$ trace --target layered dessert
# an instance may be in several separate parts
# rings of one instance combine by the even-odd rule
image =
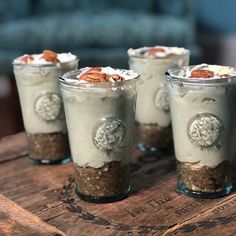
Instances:
[[[132,152],[134,118],[136,98],[136,82],[137,74],[129,70],[114,69],[110,67],[97,67],[91,68],[87,67],[82,69],[67,73],[61,77],[61,88],[64,105],[69,136],[70,145],[75,168],[75,176],[78,194],[82,199],[99,202],[117,200],[127,196],[129,189],[129,164]]]
[[[146,47],[135,49],[129,49],[128,51],[130,68],[139,73],[140,75],[140,81],[138,87],[138,93],[136,111],[136,118],[138,139],[137,141],[145,149],[166,148],[171,146],[172,140],[171,122],[169,104],[169,98],[165,82],[165,71],[170,68],[188,65],[189,61],[189,51],[183,48],[156,46],[154,47]]]
[[[170,95],[170,103],[174,138],[175,152],[178,163],[177,169],[178,177],[178,185],[179,191],[187,195],[207,197],[218,197],[229,193],[232,189],[231,176],[231,161],[233,157],[233,152],[235,128],[236,100],[236,72],[235,68],[224,66],[202,64],[200,65],[169,70],[167,78]]]
[[[25,55],[16,58],[13,62],[14,68],[14,72],[16,80],[24,123],[25,129],[28,135],[30,152],[29,159],[36,163],[56,163],[64,160],[70,156],[69,148],[66,125],[59,84],[59,76],[66,72],[77,68],[78,62],[76,56],[69,53],[59,53],[49,50],[44,50],[41,54]]]

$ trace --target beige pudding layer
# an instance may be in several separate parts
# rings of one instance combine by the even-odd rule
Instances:
[[[136,111],[136,121],[142,124],[155,124],[161,127],[168,127],[171,121],[170,117],[169,104],[169,98],[165,83],[165,71],[168,69],[181,66],[188,65],[189,61],[189,51],[183,48],[171,47],[156,46],[154,47],[146,47],[135,49],[129,49],[128,54],[130,58],[129,62],[130,68],[140,74],[140,81],[138,84],[138,91]]]
[[[234,68],[228,67],[202,64],[197,66],[187,67],[178,71],[170,70],[170,76],[175,77],[177,82],[173,82],[169,81],[168,86],[171,95],[170,98],[173,131],[176,157],[178,161],[188,163],[197,164],[196,167],[203,166],[214,168],[224,161],[231,160],[233,156],[234,137],[236,108],[236,86],[232,79],[236,74]],[[181,83],[177,80],[181,77]]]
[[[66,128],[61,96],[59,84],[59,76],[66,72],[77,68],[78,62],[76,56],[69,53],[62,53],[58,54],[52,51],[46,50],[40,54],[26,55],[16,58],[13,62],[17,86],[20,99],[22,113],[26,131],[32,134],[42,133],[65,132]]]
[[[125,70],[120,70],[109,67],[101,68],[85,68],[73,76],[63,76],[65,83],[62,82],[62,91],[67,123],[72,156],[75,163],[79,166],[98,168],[102,167],[105,163],[116,161],[125,163],[129,163],[132,149],[136,91],[133,87],[132,81],[138,76],[136,73]],[[91,73],[87,72],[92,69],[96,71]]]

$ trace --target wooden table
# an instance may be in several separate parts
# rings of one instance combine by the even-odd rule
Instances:
[[[91,236],[110,235],[114,236],[129,235],[181,235],[230,236],[236,235],[236,192],[223,198],[213,200],[195,199],[180,195],[176,191],[175,163],[173,154],[167,153],[155,156],[151,155],[145,156],[136,150],[134,154],[131,176],[132,193],[129,198],[119,202],[107,204],[95,204],[82,201],[74,193],[73,169],[71,164],[48,166],[39,166],[28,163],[27,158],[27,140],[24,132],[0,140],[0,235],[18,235],[23,236],[52,235],[57,236],[62,235]]]

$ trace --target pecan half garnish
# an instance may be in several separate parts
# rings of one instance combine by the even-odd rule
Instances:
[[[120,82],[125,80],[123,77],[117,74],[108,75],[110,74],[107,75],[107,76],[109,80],[111,79],[115,81],[116,82]]]
[[[153,48],[148,51],[148,56],[156,56],[156,53],[161,52],[165,52],[165,49],[163,48]]]
[[[102,70],[102,68],[100,67],[93,67],[89,69],[84,73],[91,73],[96,72],[94,73],[98,72],[101,72]]]
[[[42,56],[44,59],[53,63],[57,63],[58,62],[57,57],[57,53],[51,50],[44,50],[42,54]]]
[[[91,68],[86,71],[79,76],[78,75],[78,79],[86,81],[92,83],[97,83],[113,81],[118,82],[126,80],[121,76],[117,74],[112,74],[112,75],[105,73],[102,72],[102,68],[100,67],[94,67],[92,68]]]
[[[34,59],[34,57],[30,55],[26,55],[21,58],[21,63],[25,63],[26,64],[31,63]]]
[[[96,70],[92,70],[94,68],[90,68],[92,69],[90,70],[89,70],[80,76],[80,79],[83,80],[88,81],[86,82],[94,83],[107,82],[108,80],[108,79],[105,73],[103,73],[100,71]]]
[[[196,70],[191,71],[191,74],[190,78],[209,78],[214,77],[214,73],[213,71],[200,69],[196,69]]]

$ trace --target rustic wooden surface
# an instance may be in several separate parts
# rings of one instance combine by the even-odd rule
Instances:
[[[18,235],[22,235],[26,236],[29,235],[40,236],[44,235],[53,236],[57,235],[58,236],[64,236],[65,234],[54,227],[49,225],[44,222],[39,218],[31,213],[23,209],[18,205],[7,198],[3,197],[5,196],[0,195],[0,219],[1,217],[0,226],[0,235],[9,235],[13,236]]]
[[[49,225],[51,225],[62,231],[67,235],[91,236],[110,235],[114,236],[129,235],[174,235],[193,236],[198,235],[215,236],[219,235],[230,236],[236,235],[236,196],[235,192],[228,196],[223,198],[213,200],[195,199],[180,195],[176,191],[175,163],[173,154],[169,153],[163,153],[156,156],[150,155],[144,156],[139,151],[134,151],[134,155],[131,174],[131,179],[132,193],[129,198],[119,202],[107,204],[98,204],[88,203],[81,200],[75,195],[74,190],[73,169],[71,164],[48,166],[40,166],[29,164],[26,158],[27,152],[27,140],[23,132],[14,136],[8,137],[0,141],[0,194],[10,199],[29,212],[29,216],[33,214],[43,220]],[[0,217],[1,221],[4,216],[2,208],[0,207]],[[5,226],[0,223],[0,236],[3,231]],[[2,201],[0,197],[0,205]],[[19,210],[19,218],[21,214]]]

